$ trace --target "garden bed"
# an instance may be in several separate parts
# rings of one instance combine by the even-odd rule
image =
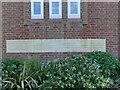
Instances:
[[[48,88],[54,90],[52,89],[61,88],[67,88],[85,88],[119,88],[119,86],[117,83],[119,82],[120,72],[120,61],[116,59],[116,58],[109,54],[108,53],[96,51],[97,52],[92,52],[84,55],[80,55],[68,57],[63,60],[59,60],[59,59],[48,62],[44,64],[39,64],[37,59],[34,58],[30,60],[18,59],[14,58],[4,59],[2,63],[2,86],[3,90],[16,89],[14,90],[21,89],[29,90],[38,89],[43,89]]]

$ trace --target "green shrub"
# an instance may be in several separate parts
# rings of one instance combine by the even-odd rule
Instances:
[[[115,80],[119,78],[120,76],[120,61],[114,57],[110,54],[105,52],[95,51],[96,52],[92,52],[85,55],[87,58],[91,58],[91,59],[96,61],[100,66],[100,69],[103,70],[102,75],[107,76],[105,77],[109,77]]]
[[[11,58],[13,59],[7,59],[3,60],[2,64],[2,68],[3,74],[2,73],[3,83],[3,90],[16,89],[14,90],[21,89],[25,89],[33,90],[49,88],[48,90],[51,88],[52,90],[58,88],[102,88],[108,88],[115,87],[114,82],[120,75],[120,63],[117,59],[113,57],[109,54],[102,52],[93,52],[85,55],[72,56],[62,60],[55,60],[42,65],[39,64],[37,59],[32,58],[31,60],[23,60],[17,59]]]
[[[116,81],[115,79],[114,86],[116,88],[120,88],[120,79],[119,77]]]
[[[50,62],[43,66],[42,71],[42,77],[43,81],[41,85],[40,86],[41,88],[48,87],[53,89],[58,88],[91,88],[106,87],[110,87],[113,83],[112,79],[110,77],[106,77],[100,73],[103,71],[100,69],[100,65],[96,62],[98,60],[92,60],[91,58],[87,58],[84,56],[73,56],[68,58],[67,58],[64,60],[57,60],[53,62]]]
[[[40,72],[40,67],[38,62],[36,61],[38,60],[33,59],[29,60],[25,60],[10,58],[12,59],[7,59],[3,60],[2,65],[2,73],[3,71],[2,77],[3,81],[2,79],[2,89],[5,90],[14,89],[16,90],[20,89],[18,90],[24,89],[28,89],[33,90],[33,88],[38,88],[39,86],[38,84],[40,80],[38,75]]]
[[[3,59],[2,62],[2,78],[5,79],[3,78],[7,78],[10,77],[8,78],[14,77],[15,78],[19,77],[20,72],[21,73],[23,65],[23,60],[20,60],[16,58],[6,58],[8,59]]]

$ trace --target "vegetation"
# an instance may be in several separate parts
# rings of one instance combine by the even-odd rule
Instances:
[[[36,59],[35,61],[34,59],[27,61],[29,60],[25,60],[25,61],[20,59],[10,58],[12,59],[7,59],[3,60],[2,67],[2,78],[3,80],[2,85],[2,89],[5,90],[13,89],[15,90],[19,90],[28,88],[32,90],[34,88],[38,88],[37,82],[40,81],[36,79],[39,79],[40,67]]]
[[[90,58],[93,60],[94,60],[100,65],[100,69],[103,70],[102,75],[105,75],[103,76],[109,77],[115,80],[119,78],[120,76],[120,61],[111,55],[111,54],[103,52],[97,51],[96,52],[92,52],[85,55],[85,57]]]
[[[96,52],[92,52],[85,55],[72,56],[64,59],[65,60],[55,60],[47,63],[43,65],[39,64],[38,60],[33,58],[30,60],[24,60],[12,58],[3,60],[2,65],[2,72],[3,70],[2,79],[2,86],[3,90],[7,90],[12,89],[16,90],[23,89],[28,90],[39,89],[43,89],[48,88],[54,90],[52,89],[61,88],[113,88],[111,87],[117,88],[119,87],[120,67],[120,63],[116,58],[109,54],[104,52],[100,52],[98,51]]]

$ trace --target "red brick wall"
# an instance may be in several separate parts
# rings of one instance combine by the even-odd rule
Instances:
[[[59,39],[85,39],[89,38],[100,39],[106,39],[107,43],[106,42],[107,48],[107,52],[108,52],[118,57],[118,5],[117,1],[116,3],[110,2],[112,3],[106,2],[108,3],[89,2],[88,5],[87,9],[88,17],[87,15],[88,20],[87,25],[84,25],[84,27],[81,23],[81,19],[80,19],[76,21],[66,22],[67,19],[65,17],[64,21],[63,19],[54,21],[47,18],[43,20],[39,20],[35,21],[30,19],[30,3],[27,3],[27,9],[26,7],[27,12],[24,12],[25,7],[23,6],[26,4],[20,3],[3,3],[3,28],[3,57],[22,57],[29,58],[32,56],[36,56],[40,58],[42,61],[49,60],[56,58],[61,58],[71,54],[80,54],[85,52],[75,53],[50,53],[22,53],[12,54],[6,53],[6,40],[23,39],[54,39],[52,38]],[[25,18],[28,17],[27,19]]]
[[[118,4],[118,43],[119,47],[118,45],[118,51],[119,52],[118,56],[120,60],[120,1]]]

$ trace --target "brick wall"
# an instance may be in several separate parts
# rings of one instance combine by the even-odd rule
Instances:
[[[55,58],[62,58],[72,54],[81,54],[86,52],[74,53],[76,52],[70,53],[71,52],[62,53],[64,52],[58,53],[49,53],[51,52],[45,53],[10,53],[6,53],[6,40],[25,39],[88,39],[106,39],[107,52],[108,52],[118,57],[118,3],[116,2],[105,2],[102,3],[98,2],[91,2],[87,3],[87,6],[82,4],[84,9],[80,10],[82,11],[82,18],[77,20],[69,20],[64,17],[64,19],[56,20],[51,20],[48,18],[48,14],[49,13],[45,12],[45,19],[43,20],[31,20],[30,17],[30,3],[16,3],[12,3],[8,2],[10,3],[3,3],[2,9],[3,13],[3,57],[22,57],[29,58],[32,56],[38,57],[43,61],[51,60]],[[65,16],[66,9],[62,10],[64,11],[63,16]],[[65,2],[63,5],[64,9],[66,6]],[[47,7],[48,3],[45,3],[45,7]],[[45,8],[46,11],[48,11],[48,8]],[[85,15],[84,12],[87,12]],[[86,16],[88,17],[83,17]]]
[[[118,45],[118,51],[119,52],[118,56],[120,60],[120,1],[118,4],[118,43],[119,47]]]
[[[2,61],[2,5],[0,1],[0,89],[2,88],[1,84],[2,86],[2,67],[1,69]]]

